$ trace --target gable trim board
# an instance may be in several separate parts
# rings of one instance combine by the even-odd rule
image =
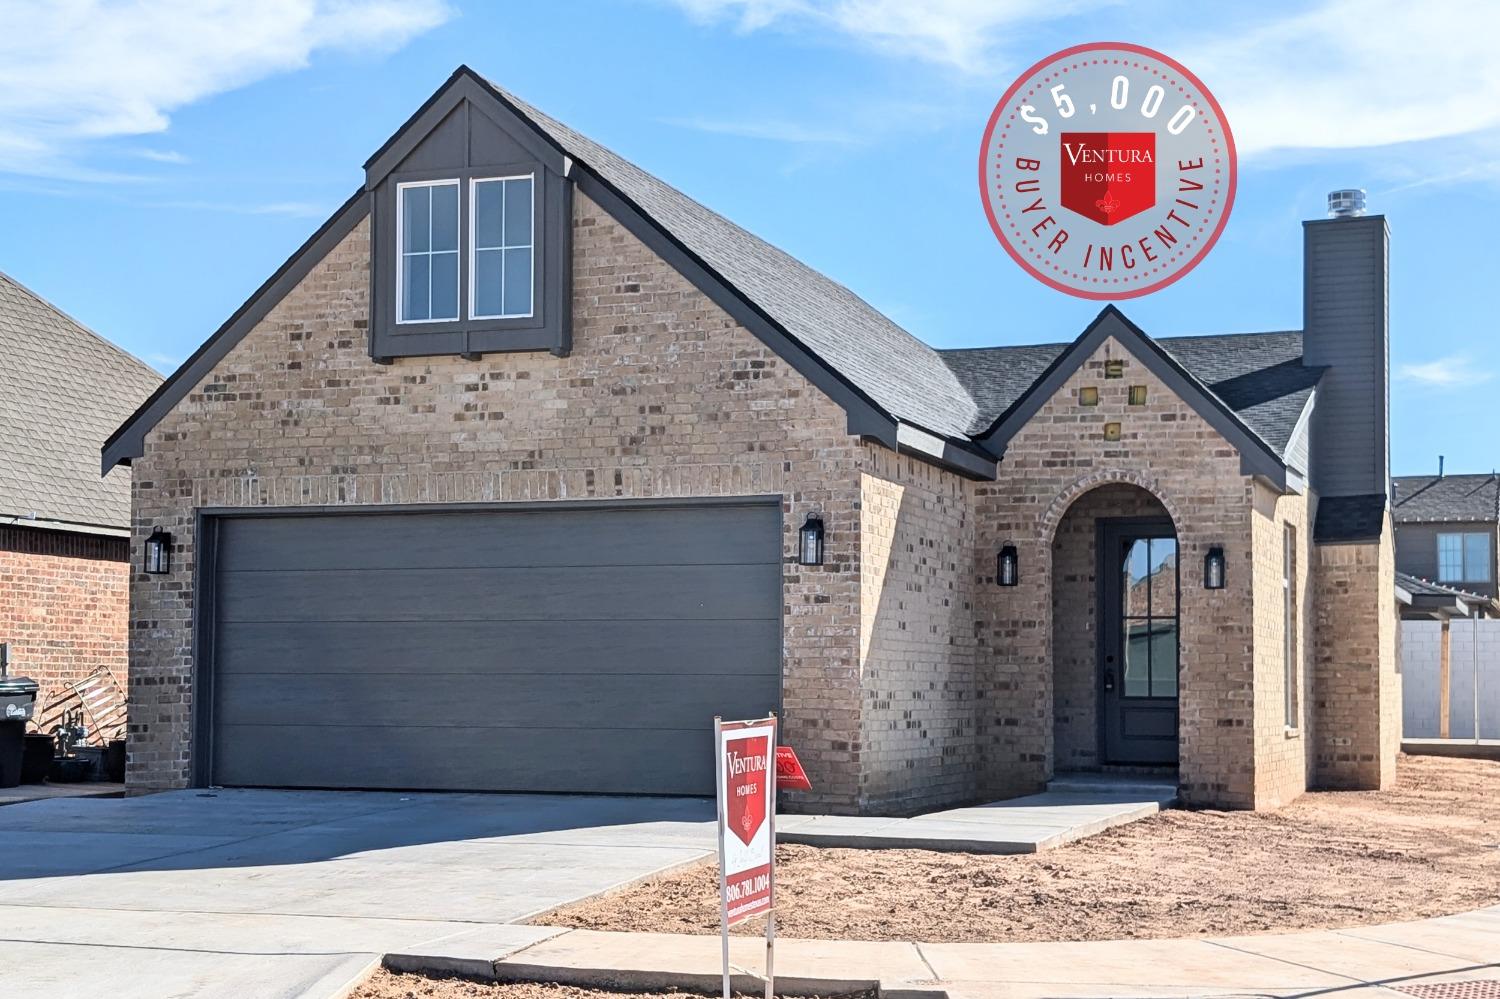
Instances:
[[[1113,337],[1192,408],[1240,453],[1242,473],[1263,479],[1282,491],[1299,489],[1301,477],[1288,470],[1285,460],[1204,384],[1111,304],[1105,307],[1095,319],[997,419],[978,441],[999,460],[1010,441],[1106,339]]]

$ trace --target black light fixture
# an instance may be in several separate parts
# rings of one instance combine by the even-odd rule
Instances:
[[[144,555],[144,572],[151,574],[165,574],[170,571],[172,539],[172,534],[157,527],[146,540]]]
[[[799,549],[798,562],[803,565],[822,565],[824,560],[824,523],[817,515],[809,515],[799,532]]]
[[[1215,546],[1209,549],[1204,559],[1204,585],[1206,589],[1213,590],[1223,589],[1225,585],[1226,571],[1224,548]]]
[[[1006,543],[1000,550],[997,557],[997,566],[996,579],[997,585],[1004,587],[1012,587],[1018,585],[1018,549],[1013,543]]]

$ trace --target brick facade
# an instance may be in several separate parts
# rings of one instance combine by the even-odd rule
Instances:
[[[1097,749],[1081,734],[1092,721],[1092,525],[1098,517],[1152,511],[1173,519],[1182,567],[1180,781],[1190,803],[1259,808],[1287,801],[1306,785],[1308,734],[1289,739],[1282,721],[1280,532],[1288,522],[1298,530],[1302,640],[1323,623],[1304,497],[1274,497],[1241,471],[1238,452],[1114,339],[1107,340],[1010,443],[997,482],[974,482],[848,435],[846,413],[581,193],[574,198],[573,351],[564,359],[542,353],[410,358],[379,366],[368,358],[369,222],[348,235],[150,432],[134,469],[134,551],[158,525],[178,539],[173,574],[132,576],[130,782],[138,789],[186,786],[192,778],[194,525],[199,508],[780,495],[784,513],[784,727],[818,789],[793,804],[839,812],[899,813],[1038,790],[1056,769],[1097,765]],[[796,564],[796,528],[815,511],[826,521],[826,564],[812,569]],[[1008,541],[1021,549],[1021,586],[994,586],[994,554]],[[1227,588],[1208,592],[1200,583],[1208,547],[1222,545],[1229,557]],[[1123,378],[1104,378],[1106,358],[1124,361]],[[1318,715],[1308,732],[1353,723]],[[1098,406],[1079,405],[1081,387],[1098,388]],[[1128,404],[1129,386],[1146,386],[1146,404]],[[1109,422],[1122,424],[1119,441],[1103,439]]]
[[[124,690],[127,668],[128,582],[128,541],[123,538],[20,527],[0,527],[0,642],[9,642],[12,674],[32,677],[40,683],[39,704],[58,694],[64,684],[86,678],[100,667],[107,668]]]

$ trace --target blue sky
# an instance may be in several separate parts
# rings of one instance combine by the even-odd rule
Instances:
[[[461,63],[466,63],[849,286],[926,341],[942,347],[1071,340],[1099,308],[1036,283],[1007,258],[985,222],[973,173],[980,137],[991,107],[1017,72],[1056,49],[1086,41],[1121,40],[1157,47],[1191,67],[1220,98],[1241,148],[1240,191],[1219,245],[1191,276],[1122,308],[1154,335],[1297,328],[1301,317],[1300,220],[1321,215],[1327,189],[1361,185],[1392,228],[1393,469],[1428,472],[1445,453],[1449,470],[1488,471],[1500,463],[1491,444],[1489,401],[1499,384],[1490,306],[1493,232],[1500,228],[1500,65],[1491,55],[1500,5],[1452,0],[1254,4],[1227,15],[1200,4],[1082,0],[630,0],[541,4],[376,0],[233,1],[0,3],[0,207],[6,221],[1,268],[109,338],[168,372],[189,355],[360,182],[362,161]]]

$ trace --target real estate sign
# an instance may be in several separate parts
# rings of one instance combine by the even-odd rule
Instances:
[[[771,910],[773,899],[776,718],[749,721],[716,721],[720,873],[720,886],[725,928]]]

